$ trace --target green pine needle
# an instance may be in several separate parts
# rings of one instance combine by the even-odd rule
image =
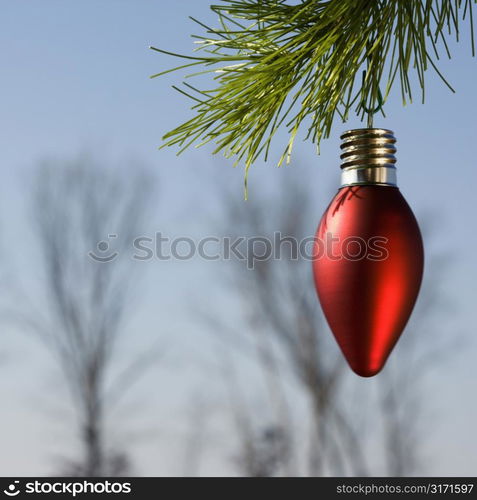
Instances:
[[[202,68],[195,75],[206,73],[213,75],[214,89],[200,90],[187,83],[185,89],[176,89],[193,101],[194,117],[164,135],[164,146],[179,146],[181,152],[193,144],[201,145],[211,142],[216,144],[216,151],[245,163],[246,171],[261,156],[267,159],[273,137],[281,127],[287,127],[290,137],[278,164],[290,161],[294,143],[300,128],[306,127],[307,135],[318,147],[321,140],[329,136],[336,114],[344,123],[353,109],[371,127],[374,113],[380,104],[380,85],[383,85],[383,102],[387,99],[396,80],[400,82],[403,104],[413,101],[411,72],[415,74],[424,100],[425,73],[430,67],[452,89],[437,68],[440,45],[449,57],[448,38],[453,36],[458,42],[461,19],[469,18],[474,49],[472,6],[477,0],[302,0],[291,4],[285,0],[222,0],[222,4],[210,6],[219,17],[219,27],[213,28],[193,19],[206,33],[196,37],[197,50],[194,56],[177,54],[151,47],[155,51],[183,58],[186,64],[158,73],[154,77],[185,68]],[[361,80],[362,70],[366,70],[365,78]]]

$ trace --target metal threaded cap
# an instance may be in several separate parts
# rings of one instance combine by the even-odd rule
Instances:
[[[362,167],[383,166],[394,167],[397,161],[395,154],[397,150],[395,145],[397,141],[392,130],[373,128],[347,130],[341,137],[342,143],[341,147],[342,151],[341,157],[342,161],[341,168],[343,169],[351,167],[358,168]]]
[[[397,160],[395,154],[397,150],[395,145],[397,141],[392,130],[374,128],[348,130],[341,136],[342,142],[341,146],[342,152],[341,156],[342,186],[365,185],[372,185],[397,186],[396,164]]]

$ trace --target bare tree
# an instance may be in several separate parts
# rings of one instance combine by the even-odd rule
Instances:
[[[64,473],[82,476],[122,475],[129,469],[129,458],[124,450],[114,451],[108,447],[106,435],[107,411],[123,395],[127,388],[142,372],[146,360],[131,360],[131,364],[113,371],[118,375],[111,379],[119,341],[133,296],[131,292],[135,271],[131,258],[132,240],[136,237],[153,184],[151,178],[139,167],[131,164],[128,170],[107,168],[88,157],[81,157],[74,161],[45,163],[40,168],[34,182],[33,204],[34,224],[40,251],[43,274],[42,284],[46,303],[42,313],[29,311],[27,321],[44,340],[67,381],[78,418],[80,437],[84,451],[81,459],[71,459]]]

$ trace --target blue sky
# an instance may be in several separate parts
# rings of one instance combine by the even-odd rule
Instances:
[[[211,158],[209,146],[177,157],[172,149],[157,151],[163,133],[189,116],[189,103],[169,87],[182,76],[173,74],[161,79],[150,80],[148,76],[174,65],[177,61],[148,50],[149,44],[187,54],[193,46],[189,35],[198,30],[188,15],[214,23],[206,0],[182,0],[173,3],[162,0],[85,0],[78,2],[59,0],[1,2],[0,26],[1,95],[0,99],[1,237],[6,272],[35,289],[35,265],[26,215],[29,179],[37,162],[47,156],[69,157],[90,149],[113,164],[132,158],[140,160],[159,176],[160,188],[154,222],[166,232],[197,237],[210,230],[209,221],[217,207],[216,177],[224,178],[238,198],[242,196],[243,172],[221,157]],[[434,474],[475,475],[477,437],[473,423],[476,419],[477,345],[473,337],[477,320],[475,301],[476,266],[475,189],[477,166],[475,159],[477,92],[477,66],[470,54],[468,30],[463,30],[461,46],[453,47],[454,59],[441,61],[441,66],[458,93],[452,94],[429,70],[426,105],[401,106],[398,91],[386,107],[387,119],[376,119],[376,125],[393,129],[398,139],[399,181],[402,191],[417,214],[425,214],[435,227],[434,252],[444,251],[452,255],[453,267],[445,288],[455,307],[440,326],[449,336],[465,334],[468,343],[464,352],[449,352],[447,362],[435,376],[428,396],[436,413],[437,436],[429,442],[429,455],[435,455]],[[180,426],[174,419],[194,385],[189,382],[187,364],[204,346],[190,332],[194,319],[183,313],[183,301],[194,292],[220,296],[210,279],[212,265],[189,261],[162,267],[148,263],[140,310],[134,320],[138,330],[154,321],[158,303],[169,312],[163,329],[176,341],[158,383],[149,377],[141,395],[152,408],[161,406],[161,432],[149,443],[140,440],[138,459],[145,474],[178,473],[165,455],[180,458]],[[0,396],[8,403],[0,414],[0,474],[41,474],[52,470],[48,458],[61,450],[56,441],[69,440],[66,429],[62,435],[48,416],[49,406],[37,393],[56,391],[55,375],[44,368],[47,358],[28,337],[10,327],[4,330],[4,363],[0,364]],[[345,125],[336,123],[333,137],[323,143],[321,157],[317,157],[312,143],[297,143],[295,162],[286,168],[258,164],[250,174],[250,196],[260,196],[270,183],[284,176],[298,175],[314,185],[323,210],[327,204],[331,186],[339,184],[339,135],[345,129],[361,126],[355,118]],[[223,465],[210,458],[206,469],[220,471]],[[188,346],[185,360],[179,357],[177,345]],[[283,133],[277,137],[277,153],[282,150]],[[310,223],[312,232],[320,217],[319,211]],[[151,395],[151,387],[160,388],[161,396]],[[163,288],[153,286],[160,278]]]

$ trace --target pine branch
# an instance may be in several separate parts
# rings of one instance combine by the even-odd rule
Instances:
[[[214,88],[200,91],[188,84],[185,90],[176,89],[193,100],[194,117],[164,135],[164,146],[179,146],[180,152],[195,143],[199,146],[211,142],[216,144],[215,153],[221,151],[227,157],[236,157],[236,163],[244,161],[247,170],[261,156],[267,159],[273,137],[282,126],[288,129],[289,139],[279,163],[290,160],[294,143],[300,129],[306,126],[309,139],[319,146],[321,140],[329,136],[337,114],[344,123],[353,109],[370,126],[376,108],[380,108],[380,85],[384,84],[383,103],[387,99],[397,79],[400,83],[403,105],[413,100],[411,72],[415,74],[424,101],[425,73],[430,67],[452,89],[438,69],[439,46],[443,46],[449,58],[448,38],[454,36],[458,42],[461,19],[469,19],[474,43],[472,9],[474,0],[304,0],[293,6],[285,0],[222,0],[221,5],[212,5],[211,10],[219,16],[219,27],[213,28],[193,19],[206,33],[196,37],[196,56],[173,54],[185,60],[184,65],[159,73],[153,77],[184,68],[201,67],[202,71],[187,77],[205,73],[213,74]],[[160,53],[171,54],[161,49],[152,48]],[[363,69],[366,77],[360,79]]]

